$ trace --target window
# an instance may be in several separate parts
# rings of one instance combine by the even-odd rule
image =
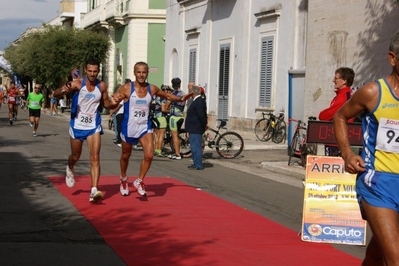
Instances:
[[[219,89],[218,94],[219,98],[218,109],[218,119],[228,119],[228,101],[229,83],[230,61],[230,44],[224,44],[220,46],[219,70]]]
[[[273,36],[269,37],[261,38],[261,49],[260,76],[259,99],[259,106],[264,107],[271,107],[272,95],[272,88],[273,66],[273,55],[274,37]]]
[[[195,82],[196,80],[196,56],[197,50],[195,49],[190,49],[189,54],[189,72],[188,76],[189,80],[187,81],[191,82]]]

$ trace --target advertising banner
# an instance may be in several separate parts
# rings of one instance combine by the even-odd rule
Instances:
[[[12,73],[11,67],[8,61],[1,55],[0,56],[0,68],[1,68],[10,73]]]
[[[356,176],[345,172],[344,162],[341,157],[308,156],[306,169],[304,199],[301,237],[302,241],[340,244],[359,245],[366,245],[366,222],[361,217],[360,209],[356,198],[355,185]]]

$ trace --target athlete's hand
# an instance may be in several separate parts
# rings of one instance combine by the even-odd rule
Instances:
[[[120,103],[123,99],[123,95],[118,92],[117,92],[113,94],[111,98],[112,98],[115,103]]]
[[[363,172],[367,169],[365,169],[365,164],[363,160],[359,155],[356,155],[353,153],[347,156],[343,157],[345,164],[345,171],[351,174],[356,174],[359,172]]]
[[[69,81],[67,82],[66,82],[64,86],[63,86],[61,90],[62,92],[63,93],[67,93],[71,91],[72,87],[72,83]]]
[[[191,92],[187,94],[186,93],[183,97],[182,95],[181,101],[185,101],[189,98],[193,96],[192,95],[195,93]]]

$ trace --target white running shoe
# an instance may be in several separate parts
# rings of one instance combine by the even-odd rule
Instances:
[[[103,197],[103,193],[101,191],[97,190],[96,192],[92,192],[90,195],[89,202],[93,202],[94,203],[102,199]]]
[[[66,167],[66,180],[65,178],[67,186],[71,188],[74,187],[75,184],[74,173],[71,169],[70,171],[68,164]]]
[[[125,180],[124,181],[121,177],[120,182],[120,192],[122,196],[128,196],[129,194],[128,180],[126,176]]]
[[[168,157],[169,159],[180,160],[182,159],[181,156],[179,156],[175,154],[170,154]]]
[[[145,189],[145,186],[142,180],[138,179],[136,179],[133,184],[135,188],[136,188],[139,195],[143,196],[147,196]]]

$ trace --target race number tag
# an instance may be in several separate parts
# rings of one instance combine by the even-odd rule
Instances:
[[[11,96],[9,96],[9,101],[15,101],[15,97]]]
[[[395,120],[383,118],[381,118],[379,123],[377,137],[376,149],[382,151],[395,153],[399,153],[399,120]]]
[[[79,125],[83,127],[90,128],[94,128],[95,124],[95,120],[93,116],[94,115],[89,114],[81,113],[79,115],[78,121],[78,125]]]
[[[39,106],[39,101],[33,101],[29,104],[33,107],[35,107]]]
[[[147,119],[148,115],[145,108],[135,108],[133,111],[133,118],[136,122],[139,125],[143,124],[147,124]]]

